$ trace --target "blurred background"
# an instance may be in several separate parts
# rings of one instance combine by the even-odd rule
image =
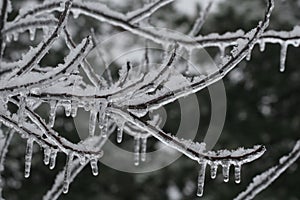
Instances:
[[[300,48],[289,46],[287,59],[286,70],[283,74],[279,72],[280,45],[267,44],[265,52],[260,52],[258,45],[253,49],[251,61],[244,61],[223,80],[225,85],[227,96],[227,113],[225,125],[221,136],[214,149],[235,149],[240,146],[251,147],[256,144],[264,144],[268,151],[258,160],[246,165],[242,168],[242,182],[236,185],[232,179],[228,183],[223,183],[223,178],[220,172],[216,180],[206,179],[203,199],[217,200],[222,199],[232,199],[252,181],[252,177],[277,164],[280,157],[288,153],[299,138],[300,122],[300,77],[299,60]],[[139,174],[127,173],[115,170],[99,163],[100,174],[96,177],[92,176],[89,166],[83,170],[71,185],[69,193],[59,198],[63,200],[99,200],[187,200],[196,199],[196,186],[199,167],[197,163],[183,156],[169,166],[155,172]],[[25,199],[35,200],[41,198],[53,184],[56,174],[64,168],[65,160],[64,155],[59,155],[56,168],[51,172],[43,163],[43,152],[36,146],[33,159],[31,177],[24,179],[24,159],[25,141],[15,134],[6,162],[6,167],[3,174],[5,185],[3,196],[10,200]],[[202,30],[203,35],[214,32],[220,33],[231,32],[241,29],[247,31],[256,26],[259,20],[263,17],[265,2],[261,0],[229,1],[216,1]],[[161,27],[168,28],[184,33],[188,33],[197,17],[199,12],[205,5],[202,0],[177,0],[172,4],[166,6],[151,17],[151,24]],[[300,199],[300,173],[299,160],[268,188],[255,198],[266,200],[278,199],[295,200]],[[300,16],[300,1],[296,0],[282,1],[278,0],[272,16],[269,29],[280,30],[291,30],[294,26],[299,24]],[[80,16],[76,19],[70,16],[69,26],[77,44],[84,36],[91,34],[91,26],[99,38],[123,31],[104,23],[100,23],[87,17]],[[210,118],[210,100],[208,90],[204,89],[197,94],[201,115],[197,137],[195,141],[201,142],[208,127]],[[65,117],[61,110],[56,120],[55,129],[65,137],[75,142],[80,140],[75,128],[73,119]],[[163,129],[168,132],[176,132],[180,118],[179,105],[177,101],[165,107],[168,116]],[[124,12],[136,9],[142,6],[142,1],[132,0],[121,1],[115,0],[107,0],[102,2],[114,9]],[[58,44],[43,61],[46,65],[55,65],[61,62],[68,49]],[[26,50],[29,45],[35,45],[39,41],[30,41],[27,33],[20,40],[10,45],[9,51],[14,59],[21,55],[15,53],[15,49]],[[9,16],[12,20],[19,9],[26,1],[12,0],[15,11]],[[133,150],[132,138],[125,136],[125,140],[120,146],[125,149]],[[219,52],[217,48],[210,48],[206,50],[212,58],[218,57]],[[44,104],[40,109],[40,114],[47,119],[48,107]],[[157,141],[150,139],[148,147],[149,151],[155,150]],[[110,139],[115,142],[115,134]]]

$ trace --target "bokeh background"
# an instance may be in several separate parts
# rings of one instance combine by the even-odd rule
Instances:
[[[232,199],[252,181],[252,177],[264,171],[277,163],[279,158],[290,151],[299,137],[300,123],[300,78],[299,59],[300,49],[290,46],[288,50],[286,69],[284,73],[279,73],[280,45],[267,44],[265,52],[260,52],[258,46],[253,49],[251,61],[244,61],[223,80],[225,85],[227,96],[227,115],[223,133],[214,149],[234,149],[240,146],[250,147],[256,144],[264,144],[268,151],[258,160],[242,167],[242,182],[236,185],[232,179],[228,183],[224,184],[220,169],[216,180],[206,179],[204,195],[203,199],[217,200],[222,199]],[[198,170],[198,164],[183,156],[171,165],[158,171],[141,174],[133,174],[118,171],[99,163],[100,174],[96,177],[92,176],[89,166],[84,169],[71,185],[69,193],[59,198],[63,200],[157,200],[187,200],[196,199],[196,189]],[[3,175],[5,183],[4,195],[8,200],[26,199],[31,200],[40,199],[53,184],[56,174],[63,169],[65,158],[62,154],[58,156],[57,166],[52,172],[43,163],[43,155],[41,149],[35,146],[31,175],[29,179],[24,179],[24,159],[25,141],[15,134],[6,162],[6,167]],[[240,29],[249,30],[257,25],[264,12],[265,2],[261,0],[229,1],[216,1],[201,33],[206,34],[214,32],[223,33]],[[190,30],[200,10],[204,5],[202,0],[176,0],[173,4],[166,6],[151,17],[151,23],[157,26],[167,28],[186,33]],[[294,200],[300,199],[300,174],[299,161],[294,164],[277,180],[268,188],[255,198],[265,200],[279,199]],[[278,1],[272,16],[269,29],[282,30],[291,30],[293,26],[298,25],[300,18],[300,1],[296,0]],[[85,36],[91,33],[92,26],[96,35],[104,37],[122,31],[105,23],[101,23],[81,16],[77,19],[70,18],[69,27],[77,43]],[[206,88],[197,94],[201,115],[201,119],[197,136],[195,140],[201,142],[208,127],[210,116],[210,97]],[[72,118],[68,118],[60,111],[54,128],[65,137],[75,142],[79,140]],[[164,126],[164,130],[170,132],[176,132],[180,118],[179,106],[176,102],[165,107],[168,114],[167,120]],[[37,44],[38,40],[30,41],[28,35],[24,34],[19,41],[11,44],[8,51],[14,59],[20,56],[15,50],[27,50],[28,46]],[[63,45],[58,44],[42,62],[46,65],[54,65],[62,61],[63,57],[68,51]],[[133,0],[119,1],[104,1],[112,8],[125,12],[142,6],[142,1]],[[17,13],[18,8],[22,7],[25,1],[13,0],[15,11],[10,16],[11,20]],[[126,136],[121,148],[133,150],[131,138]],[[209,47],[208,52],[213,58],[218,57],[218,49]],[[44,105],[38,110],[42,116],[47,118],[48,107]],[[149,150],[155,150],[157,145],[155,140],[149,140]],[[115,134],[110,140],[115,141]]]

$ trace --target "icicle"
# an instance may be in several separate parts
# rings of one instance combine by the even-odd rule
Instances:
[[[74,101],[72,101],[71,106],[71,115],[73,118],[76,117],[78,108],[78,103]]]
[[[108,122],[109,114],[108,113],[104,113],[104,119],[102,123],[102,127],[101,134],[103,138],[106,138],[107,137],[108,127]]]
[[[25,178],[28,178],[30,175],[31,164],[32,158],[33,148],[33,144],[34,140],[31,138],[30,137],[27,141],[27,143],[25,155]]]
[[[89,127],[89,137],[93,137],[95,133],[97,114],[97,110],[93,109],[90,111]]]
[[[215,179],[217,174],[218,164],[217,162],[214,162],[210,165],[211,169],[211,178],[214,179]]]
[[[241,181],[241,166],[238,162],[236,165],[235,163],[235,173],[234,171],[235,181],[236,183],[240,183]]]
[[[69,189],[70,179],[69,181],[70,174],[70,170],[72,169],[70,169],[72,161],[73,161],[73,153],[69,153],[69,156],[68,154],[65,168],[64,177],[63,192],[64,194],[68,193]]]
[[[224,182],[228,182],[229,180],[230,165],[231,164],[227,161],[225,161],[222,165],[222,169],[224,180]]]
[[[147,138],[141,138],[141,161],[145,162],[146,161],[146,157],[147,143]]]
[[[79,17],[80,13],[80,11],[74,10],[72,10],[73,18],[76,19]]]
[[[251,60],[252,49],[249,49],[249,51],[246,57],[246,60],[249,61]]]
[[[222,43],[221,45],[219,45],[220,56],[222,59],[225,55],[225,52],[226,48]]]
[[[13,34],[12,32],[12,37],[14,41],[17,41],[19,37],[19,34],[14,32]]]
[[[122,142],[123,136],[124,122],[118,127],[117,132],[117,142],[120,143]]]
[[[35,37],[35,30],[33,29],[29,29],[29,36],[31,41],[33,41]]]
[[[205,179],[205,172],[207,164],[207,162],[203,160],[199,160],[200,168],[198,178],[198,183],[197,196],[201,197],[203,194],[204,185]]]
[[[139,165],[140,159],[140,139],[139,137],[135,137],[134,142],[134,165],[137,166]]]
[[[92,158],[90,162],[91,167],[92,171],[92,174],[95,176],[99,175],[98,174],[98,170],[97,159],[93,158]]]
[[[54,169],[56,164],[57,150],[53,149],[52,148],[50,155],[50,163],[49,167],[51,170]]]
[[[52,127],[54,126],[56,114],[57,105],[57,101],[53,100],[51,101],[50,102],[50,107],[49,122],[49,126]]]
[[[70,102],[66,102],[64,106],[65,108],[65,115],[68,117],[72,116],[71,115],[71,103]]]
[[[265,44],[266,46],[265,41],[264,43],[263,41],[259,43],[261,53],[262,52],[265,50]]]
[[[285,65],[286,61],[287,51],[288,44],[284,43],[281,45],[280,61],[280,72],[284,72],[285,70]]]
[[[83,165],[86,163],[86,157],[83,155],[81,155],[79,159],[80,159],[80,164]]]
[[[44,149],[44,163],[45,165],[49,165],[50,159],[51,149],[47,147]]]

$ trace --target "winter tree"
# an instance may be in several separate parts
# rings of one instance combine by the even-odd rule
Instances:
[[[36,172],[31,169],[36,145],[42,152],[44,164],[52,170],[56,169],[56,163],[64,163],[64,169],[57,174],[52,187],[44,194],[43,199],[57,199],[72,188],[71,183],[88,164],[94,177],[99,175],[98,165],[104,155],[110,153],[103,150],[103,146],[114,137],[119,145],[127,136],[133,140],[133,168],[147,161],[148,140],[158,142],[196,162],[193,167],[198,169],[198,176],[194,179],[198,189],[194,196],[205,197],[204,184],[208,174],[214,180],[218,175],[218,168],[225,183],[232,179],[237,183],[241,183],[241,170],[246,163],[256,162],[266,151],[264,144],[227,150],[231,147],[218,150],[213,150],[208,147],[205,141],[193,140],[179,137],[159,126],[163,116],[158,115],[150,116],[152,112],[188,96],[196,94],[226,77],[246,59],[250,62],[256,44],[262,52],[270,44],[280,45],[279,72],[285,72],[288,46],[298,47],[300,43],[300,28],[296,25],[289,31],[279,31],[268,28],[274,6],[273,0],[267,0],[264,5],[264,12],[260,13],[260,21],[249,30],[237,30],[232,32],[203,34],[202,29],[217,1],[205,1],[189,29],[185,34],[177,34],[167,29],[157,28],[170,20],[156,17],[156,14],[175,4],[177,0],[161,0],[141,1],[132,6],[123,1],[123,9],[111,7],[108,2],[76,0],[56,0],[12,2],[8,0],[1,0],[0,5],[0,119],[1,124],[0,135],[0,163],[2,175],[5,177],[5,166],[10,167],[15,164],[5,164],[6,154],[16,149],[10,148],[10,144],[20,142],[19,137],[26,142],[23,153],[24,157],[24,177],[28,178]],[[113,70],[104,59],[112,52],[117,52],[126,41],[114,41],[120,46],[113,46],[109,49],[101,50],[98,39],[125,31],[138,38],[144,45],[143,56],[139,58],[139,63],[134,62],[132,56],[124,57],[128,60]],[[300,143],[295,141],[294,147],[272,167],[253,178],[253,182],[234,199],[251,199],[268,187],[300,157]],[[54,125],[61,122],[61,112],[69,119],[76,118],[80,108],[90,115],[83,123],[88,124],[87,136],[74,142]],[[219,49],[214,58],[217,67],[195,71],[191,67],[194,52],[200,49],[212,49]],[[95,63],[86,57],[97,48],[97,57],[102,59],[103,63]],[[10,183],[8,178],[1,178],[1,189]],[[58,155],[65,155],[65,161],[57,160]],[[60,60],[58,64],[52,59],[51,55]],[[158,59],[160,64],[152,64],[154,59]],[[153,48],[159,48],[165,51],[157,52]]]

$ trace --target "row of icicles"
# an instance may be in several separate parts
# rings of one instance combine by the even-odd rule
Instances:
[[[99,114],[99,127],[102,131],[101,130],[102,137],[107,137],[108,125],[108,119],[109,115],[106,113],[98,113],[99,111],[95,109],[90,109],[89,135],[90,137],[94,136],[95,129],[97,121],[97,115]],[[56,111],[58,106],[64,106],[66,116],[70,116],[75,117],[77,114],[77,110],[78,108],[76,104],[68,103],[70,104],[64,103],[62,104],[57,101],[51,101],[50,103],[49,126],[52,127],[54,126]],[[147,137],[136,136],[134,139],[134,165],[139,166],[140,160],[145,163],[146,159],[147,141]],[[33,137],[28,137],[25,154],[25,171],[24,175],[27,179],[30,175],[31,165],[34,141],[35,141]],[[49,166],[50,169],[54,169],[56,163],[56,159],[58,151],[59,150],[48,147],[44,147],[44,164]],[[74,159],[74,153],[70,152],[67,156],[67,162],[66,160],[64,179],[63,193],[67,193],[69,188],[71,167],[72,163]],[[93,176],[98,176],[98,167],[97,163],[99,158],[93,157],[80,156],[76,155],[80,160],[80,164],[84,164],[89,160],[91,168]],[[123,139],[123,130],[125,125],[125,121],[121,123],[117,123],[118,126],[117,131],[117,142],[121,143]],[[21,102],[22,106],[24,103]]]
[[[258,42],[259,48],[262,53],[265,49],[266,43],[279,43],[281,47],[280,54],[280,65],[279,70],[280,72],[284,72],[286,68],[286,61],[288,46],[290,45],[294,45],[292,46],[297,47],[300,45],[300,41],[296,40],[292,41],[280,41],[282,42],[276,41],[268,41],[270,40],[269,38],[267,42],[263,41]],[[220,44],[216,46],[219,49],[221,58],[225,56],[225,52],[228,47],[232,46],[232,44],[226,44],[228,45],[222,44]],[[250,61],[252,52],[252,49],[250,49],[248,55],[246,56],[246,60],[249,61]]]
[[[109,113],[105,113],[106,104],[102,104],[100,109],[96,106],[87,106],[91,108],[86,111],[90,111],[89,126],[89,137],[93,137],[95,133],[97,121],[97,116],[99,116],[98,122],[102,137],[107,137],[108,127],[108,123]],[[60,104],[58,101],[51,101],[50,104],[50,112],[49,123],[50,127],[54,126],[55,119],[57,107],[60,105],[64,106],[66,116],[69,117],[69,116],[76,117],[77,113],[78,106],[77,104],[72,102]],[[143,137],[139,135],[134,137],[134,163],[137,167],[139,165],[140,161],[145,162],[146,160],[147,138],[148,137]],[[123,134],[125,123],[126,122],[120,122],[122,123],[117,123],[118,128],[117,129],[117,143],[121,143],[123,139]],[[93,104],[96,105],[100,105],[97,103]]]
[[[25,166],[24,175],[27,179],[30,175],[32,158],[33,150],[33,145],[35,140],[31,137],[27,138],[27,142],[25,154]],[[74,154],[75,153],[71,152],[67,155],[67,161],[66,161],[64,177],[63,184],[63,193],[67,193],[69,189],[70,180],[70,176],[72,168],[72,163],[74,159]],[[58,151],[59,150],[48,147],[44,147],[44,164],[49,166],[50,169],[54,169],[54,168],[56,164],[56,159]],[[89,160],[93,176],[97,176],[98,174],[98,167],[97,163],[99,158],[95,156],[91,156],[87,157],[84,155],[78,156],[77,154],[77,156],[80,160],[80,164],[86,164],[87,160],[88,162]],[[101,157],[100,154],[99,157]]]
[[[200,168],[198,178],[198,183],[197,196],[201,197],[203,194],[205,178],[205,173],[207,165],[210,165],[210,174],[212,179],[215,179],[217,174],[218,166],[219,164],[222,168],[222,174],[224,178],[224,182],[228,182],[229,180],[229,178],[230,168],[232,164],[234,167],[234,173],[235,183],[240,183],[241,179],[241,169],[242,163],[238,161],[234,160],[218,161],[210,161],[202,159],[199,160]]]

